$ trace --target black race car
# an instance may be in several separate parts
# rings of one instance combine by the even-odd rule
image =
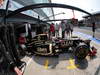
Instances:
[[[30,51],[34,53],[34,54],[46,56],[50,56],[59,55],[61,53],[70,52],[74,53],[77,58],[79,59],[83,59],[89,54],[90,48],[90,40],[83,40],[78,37],[71,37],[70,39],[66,39],[56,38],[49,39],[47,34],[39,34],[37,35],[32,39],[30,43],[27,43],[27,47],[31,47],[32,50]]]

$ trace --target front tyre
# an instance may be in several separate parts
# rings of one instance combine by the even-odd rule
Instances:
[[[89,47],[84,43],[80,43],[76,48],[75,53],[75,57],[80,60],[85,59],[89,52]]]

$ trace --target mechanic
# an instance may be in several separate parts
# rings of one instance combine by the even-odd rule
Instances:
[[[73,30],[73,22],[71,20],[70,27],[70,34],[72,38]]]
[[[23,48],[27,47],[25,46],[26,40],[26,39],[21,33],[19,37],[20,38],[18,38],[20,46]]]
[[[94,39],[95,35],[95,31],[96,27],[95,26],[95,22],[93,22],[92,25],[93,37]]]
[[[69,23],[66,23],[66,27],[65,31],[67,35],[67,38],[70,37],[70,32],[71,28]]]
[[[55,37],[55,28],[53,22],[50,26],[50,37],[51,39],[54,35]]]
[[[63,21],[61,22],[62,34],[62,38],[65,38],[65,27],[66,29],[65,23],[67,22]]]
[[[9,52],[7,51],[6,50],[4,45],[0,40],[0,75],[23,75],[23,74],[19,68],[17,67],[12,58]]]

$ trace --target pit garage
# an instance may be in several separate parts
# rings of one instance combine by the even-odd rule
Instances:
[[[40,75],[41,73],[44,75],[59,75],[63,74],[64,75],[68,74],[73,75],[99,75],[100,73],[100,62],[99,64],[100,58],[100,50],[99,52],[100,46],[100,41],[95,41],[97,40],[92,39],[92,37],[88,37],[86,34],[76,31],[80,28],[75,27],[74,29],[73,36],[69,37],[70,38],[51,37],[50,36],[48,33],[44,33],[44,32],[49,29],[44,30],[46,26],[46,28],[51,25],[45,21],[43,21],[38,18],[38,19],[29,17],[27,17],[27,19],[23,20],[26,22],[21,21],[24,19],[19,20],[22,22],[18,23],[17,20],[16,18],[16,20],[10,23],[9,21],[12,17],[12,19],[18,17],[19,14],[21,16],[20,12],[30,9],[40,8],[47,7],[59,7],[63,8],[74,9],[85,13],[91,16],[94,16],[89,13],[79,8],[67,5],[52,3],[42,3],[44,4],[39,3],[41,4],[28,5],[30,6],[23,7],[14,11],[10,13],[5,15],[3,23],[1,27],[1,31],[0,32],[2,35],[0,38],[1,39],[0,43],[2,48],[6,58],[9,54],[12,57],[8,59],[10,63],[11,66],[13,63],[22,71],[24,75],[33,75],[35,74]],[[32,27],[36,35],[32,37]],[[13,16],[16,15],[17,13],[17,17]],[[14,59],[12,61],[11,58]],[[24,36],[27,35],[27,37]],[[29,22],[28,19],[28,18],[29,18]],[[17,25],[20,24],[22,25]],[[30,29],[30,25],[31,27]],[[80,31],[82,31],[81,29]],[[24,16],[25,18],[25,15]],[[2,32],[3,31],[5,32]],[[13,61],[15,62],[12,62]]]

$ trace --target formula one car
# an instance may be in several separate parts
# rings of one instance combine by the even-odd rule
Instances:
[[[50,56],[59,55],[61,53],[69,52],[73,52],[74,53],[76,58],[80,59],[84,59],[88,54],[90,50],[90,40],[83,40],[77,37],[73,37],[69,39],[54,38],[52,38],[52,40],[49,39],[47,35],[48,34],[40,34],[36,36],[32,39],[31,43],[29,43],[28,42],[27,47],[29,46],[30,47],[31,45],[31,49],[34,51],[32,51],[34,54],[46,56]]]

